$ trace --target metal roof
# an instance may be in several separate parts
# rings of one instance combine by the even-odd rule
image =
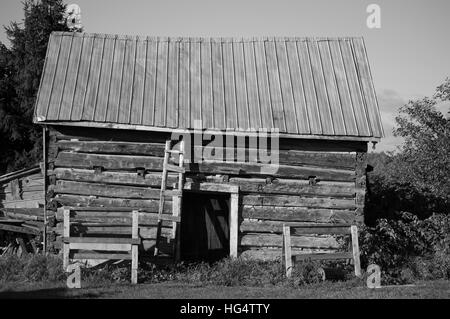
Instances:
[[[35,123],[60,123],[85,126],[102,126],[156,130],[194,129],[194,120],[201,120],[202,128],[235,131],[244,131],[261,128],[277,128],[283,134],[309,137],[359,137],[376,140],[384,135],[363,38],[259,38],[246,39],[212,38],[164,38],[61,32],[53,32],[50,37],[44,69],[36,102]]]

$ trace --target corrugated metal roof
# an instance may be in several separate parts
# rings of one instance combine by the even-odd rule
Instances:
[[[36,104],[35,119],[36,123],[69,122],[78,125],[119,124],[144,127],[150,129],[194,129],[194,120],[202,120],[202,128],[241,131],[262,128],[278,128],[280,133],[309,136],[347,136],[380,138],[383,134],[379,111],[363,38],[269,38],[247,39],[197,38],[161,38],[56,32],[51,35],[43,74]]]

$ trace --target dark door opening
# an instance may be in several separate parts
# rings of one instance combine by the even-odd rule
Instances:
[[[184,193],[183,196],[181,226],[180,249],[181,259],[187,261],[217,261],[229,255],[229,195],[206,193]]]

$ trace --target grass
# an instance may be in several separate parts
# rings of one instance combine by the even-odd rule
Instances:
[[[201,286],[192,284],[174,281],[158,283],[131,285],[125,283],[77,289],[67,289],[62,283],[26,283],[0,286],[0,298],[119,298],[178,299],[245,299],[249,298],[264,299],[316,299],[320,298],[347,299],[390,299],[394,298],[409,299],[450,299],[450,281],[446,280],[424,281],[417,282],[412,286],[404,286],[388,287],[377,289],[367,289],[362,282],[353,280],[344,282],[326,282],[302,286],[297,288],[278,286],[257,287],[239,286],[229,287],[214,285]]]
[[[204,263],[157,266],[151,263],[140,263],[139,278],[140,285],[129,285],[130,273],[128,264],[108,264],[98,268],[81,268],[82,289],[68,289],[65,284],[66,275],[62,269],[60,257],[50,255],[46,256],[37,255],[19,259],[13,256],[0,259],[0,298],[100,298],[203,299],[216,298],[220,299],[271,298],[287,299],[292,298],[450,298],[450,282],[447,277],[429,278],[416,278],[410,274],[409,278],[414,285],[387,287],[375,290],[366,288],[365,278],[360,279],[353,277],[352,267],[348,265],[341,269],[347,274],[338,281],[329,281],[321,282],[318,275],[318,270],[321,264],[317,262],[309,262],[299,263],[293,270],[292,278],[285,279],[284,270],[280,261],[267,262],[243,259],[226,259],[213,264]]]

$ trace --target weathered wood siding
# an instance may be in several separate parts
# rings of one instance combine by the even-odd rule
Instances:
[[[23,176],[20,176],[0,185],[0,208],[33,208],[44,207],[43,174],[40,171]]]
[[[296,140],[280,140],[279,169],[272,177],[261,173],[261,163],[231,163],[209,162],[187,165],[187,180],[196,179],[200,175],[208,180],[240,186],[239,249],[241,254],[258,258],[273,258],[281,256],[282,236],[282,223],[362,223],[365,188],[365,167],[367,144],[363,142]],[[50,129],[48,157],[49,177],[49,208],[56,212],[57,206],[65,205],[130,207],[144,208],[157,213],[164,148],[164,142],[169,136],[162,133],[157,133],[117,130],[58,127]],[[311,251],[336,249],[339,243],[336,238],[321,236],[304,236],[293,242],[294,250]],[[142,225],[140,232],[146,250],[153,248],[156,231],[153,225]],[[92,227],[91,231],[100,233],[110,226]],[[145,177],[138,176],[137,168],[146,168]],[[59,236],[62,232],[62,226],[58,225],[53,229]],[[176,181],[176,177],[169,177],[169,185]],[[166,213],[171,213],[171,204],[169,200]],[[316,178],[317,184],[311,185],[311,177]],[[162,231],[169,235],[169,228]],[[103,171],[99,171],[97,167],[103,167]]]

